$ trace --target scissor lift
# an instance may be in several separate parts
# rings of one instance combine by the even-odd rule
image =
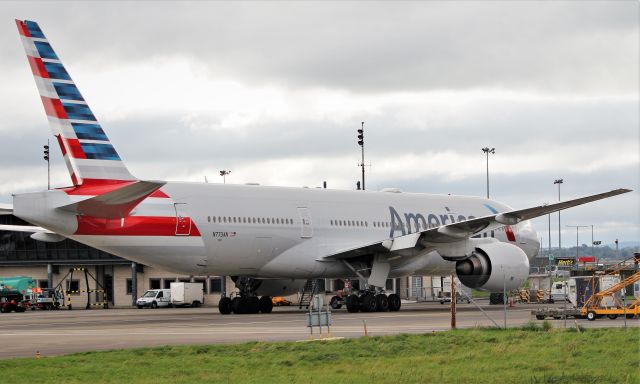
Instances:
[[[626,315],[628,317],[638,316],[640,313],[640,298],[636,298],[632,303],[625,307],[624,303],[618,298],[614,294],[640,280],[640,272],[637,272],[616,284],[606,289],[592,295],[585,303],[581,310],[581,315],[592,321],[601,316],[605,315],[611,319],[614,319],[620,316]],[[605,297],[611,297],[613,305],[608,307],[604,301]]]

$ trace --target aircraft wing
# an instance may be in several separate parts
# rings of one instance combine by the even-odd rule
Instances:
[[[520,222],[569,208],[610,197],[629,192],[629,189],[617,189],[611,191],[557,203],[489,215],[433,228],[372,243],[336,252],[324,257],[324,259],[346,259],[366,255],[382,253],[393,253],[397,251],[420,251],[424,249],[426,244],[430,243],[435,246],[439,244],[456,242],[472,236],[481,231],[495,229],[507,225],[514,225]]]
[[[36,226],[20,225],[0,225],[0,231],[24,232],[31,233],[43,233],[54,234],[54,232],[48,230],[41,227]]]
[[[0,215],[9,215],[13,213],[13,208],[11,204],[0,204]]]

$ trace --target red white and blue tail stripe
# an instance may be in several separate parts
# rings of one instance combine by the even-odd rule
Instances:
[[[16,20],[17,25],[29,63],[31,67],[52,131],[59,144],[74,185],[115,184],[136,179],[127,169],[68,73],[36,22]]]

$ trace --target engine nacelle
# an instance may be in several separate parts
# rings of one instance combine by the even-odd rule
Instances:
[[[507,291],[518,288],[523,284],[528,277],[529,271],[529,261],[527,256],[519,247],[502,242],[494,242],[496,243],[483,244],[478,246],[470,257],[456,263],[456,272],[459,279],[464,285],[468,287],[491,292],[501,292],[506,288]]]
[[[286,296],[300,291],[304,286],[307,280],[301,279],[260,279],[255,290],[256,294],[259,296]]]

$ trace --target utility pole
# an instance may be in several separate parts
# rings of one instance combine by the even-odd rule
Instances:
[[[44,154],[43,158],[47,163],[47,189],[50,190],[50,160],[49,143],[50,145],[49,138],[47,141],[47,145],[43,146],[44,148]]]
[[[456,328],[456,296],[457,296],[456,292],[455,275],[451,275],[451,328],[454,329]]]
[[[221,169],[220,174],[223,178],[223,183],[226,184],[226,175],[229,175],[231,172],[232,171],[222,170]]]
[[[487,194],[487,198],[488,200],[490,196],[489,189],[489,154],[495,154],[495,148],[491,148],[485,147],[486,148],[482,148],[482,150],[486,155],[486,178]]]
[[[561,221],[560,210],[558,210],[558,225],[559,231],[558,235],[559,241],[559,247],[558,245],[559,250],[559,254],[560,258],[562,256],[561,239]],[[558,200],[560,203],[561,199],[560,194],[561,188],[561,184],[563,184],[563,179],[556,179],[553,183],[558,185]]]
[[[365,172],[364,151],[364,122],[361,122],[361,128],[357,130],[358,134],[357,136],[358,140],[358,144],[361,148],[361,163],[358,165],[361,166],[362,180],[362,184],[361,186],[362,190],[365,190]]]

